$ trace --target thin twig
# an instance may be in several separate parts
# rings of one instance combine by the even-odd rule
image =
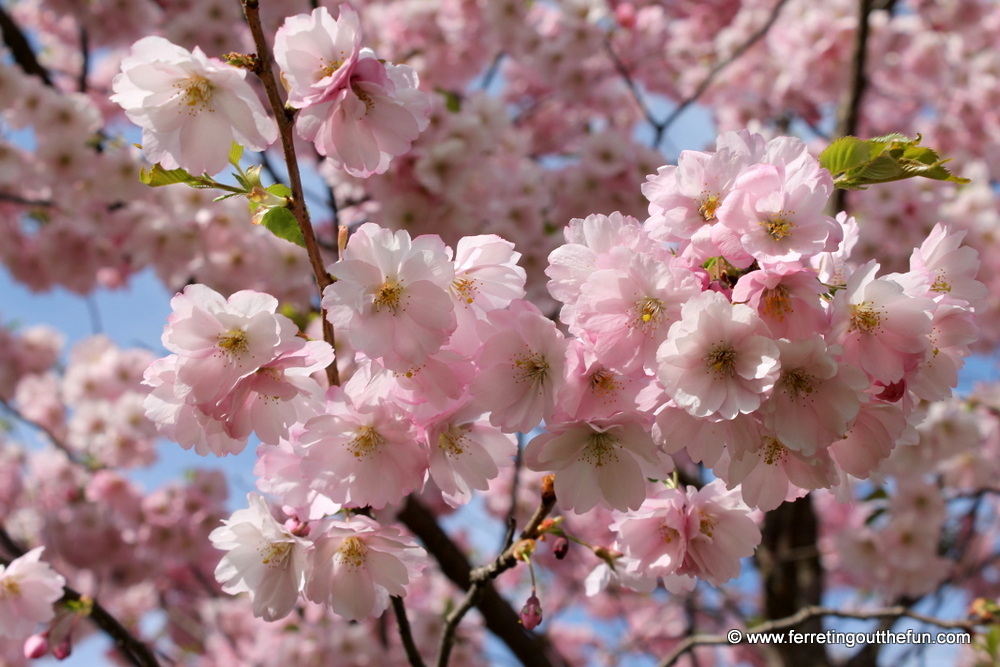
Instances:
[[[42,432],[47,436],[54,446],[64,452],[70,460],[81,465],[85,465],[77,458],[75,453],[50,429],[46,426],[30,419],[26,417],[6,400],[0,398],[0,405],[10,414],[18,420]],[[84,466],[89,468],[91,466]]]
[[[857,133],[860,122],[863,97],[868,83],[865,72],[867,56],[867,43],[869,35],[869,15],[873,7],[873,0],[859,0],[858,23],[853,49],[851,71],[851,85],[838,111],[836,137],[851,136]],[[837,189],[833,197],[832,213],[843,211],[847,205],[847,189]]]
[[[81,23],[79,30],[79,35],[81,58],[81,67],[78,79],[78,91],[82,93],[86,93],[88,86],[88,77],[90,65],[89,40],[89,35],[85,28]]]
[[[654,128],[654,137],[653,148],[658,148],[661,141],[664,129],[664,123],[661,121],[657,121],[638,88],[628,69],[614,50],[609,40],[605,40],[604,46],[612,62],[629,89],[634,99],[645,117],[646,121]]]
[[[852,611],[820,606],[807,607],[788,617],[765,622],[741,632],[741,640],[745,640],[747,634],[770,633],[791,629],[812,618],[829,616],[865,620],[884,618],[895,619],[906,617],[931,625],[947,629],[959,629],[971,633],[980,623],[973,620],[947,620],[915,612],[902,605],[864,611]],[[659,663],[657,667],[669,667],[687,652],[699,646],[720,645],[734,645],[728,636],[720,635],[698,635],[686,638],[669,654]]]
[[[778,0],[765,23],[742,44],[726,59],[713,66],[706,77],[690,96],[681,101],[678,105],[657,128],[654,146],[658,146],[662,136],[677,119],[691,104],[695,103],[710,86],[718,74],[740,57],[759,40],[766,35],[777,19],[787,0]]]
[[[291,192],[287,207],[295,217],[303,234],[307,251],[321,297],[324,290],[333,282],[324,266],[306,205],[300,172],[294,146],[293,129],[293,116],[286,108],[282,101],[274,71],[272,59],[260,18],[258,0],[243,0],[244,13],[253,37],[259,61],[256,73],[264,87],[278,126],[286,164]],[[334,329],[324,314],[322,318],[324,339],[335,349]],[[326,369],[330,385],[340,385],[336,359]]]
[[[0,3],[0,31],[2,31],[3,39],[7,45],[15,61],[27,75],[37,75],[46,85],[52,87],[53,83],[48,72],[38,61],[25,35],[17,24]]]
[[[466,613],[477,605],[485,592],[485,585],[503,572],[515,566],[517,562],[515,555],[516,544],[510,544],[490,563],[471,571],[470,575],[471,585],[461,603],[448,614],[439,644],[437,667],[447,667],[457,628]],[[550,483],[543,483],[541,503],[520,536],[521,540],[534,539],[538,537],[541,524],[554,507],[556,498]]]
[[[480,89],[487,92],[499,70],[499,67],[502,61],[505,56],[505,52],[501,51],[496,55],[483,78]]]
[[[49,207],[54,205],[52,201],[48,200],[33,200],[27,199],[17,194],[0,192],[0,201],[4,201],[32,207]]]
[[[403,599],[397,596],[392,596],[391,601],[399,629],[400,636],[409,661],[412,667],[426,667],[415,644],[407,616]]]
[[[90,619],[112,639],[127,662],[138,667],[159,667],[159,663],[154,653],[146,644],[135,637],[115,618],[95,600],[91,599]],[[15,558],[23,556],[26,552],[10,535],[3,526],[0,526],[0,545]],[[84,595],[66,585],[60,602],[72,601],[77,602],[84,600]],[[10,565],[10,560],[0,557],[0,564],[6,566]]]

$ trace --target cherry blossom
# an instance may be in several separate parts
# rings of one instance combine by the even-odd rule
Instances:
[[[66,582],[64,577],[56,572],[49,564],[40,560],[44,547],[37,547],[13,560],[7,565],[0,564],[0,635],[12,639],[20,639],[28,637],[39,623],[51,620],[55,615],[53,604],[62,598]]]
[[[235,141],[255,151],[262,151],[277,138],[277,128],[246,80],[246,71],[228,65],[217,59],[208,57],[197,47],[191,52],[160,37],[146,37],[134,44],[130,56],[122,60],[122,71],[115,79],[112,100],[124,108],[129,119],[143,129],[143,151],[150,161],[159,163],[166,169],[183,168],[194,174],[215,174],[223,170],[228,162],[231,143]]]

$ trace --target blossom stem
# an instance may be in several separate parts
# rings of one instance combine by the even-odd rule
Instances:
[[[92,600],[89,618],[111,638],[127,662],[138,667],[159,667],[160,664],[155,654],[146,644],[135,637],[113,616],[96,601]],[[0,548],[16,558],[23,556],[26,552],[10,535],[2,525],[0,525]],[[79,602],[85,597],[73,588],[65,586],[61,602]],[[0,556],[0,565],[9,566],[10,561]]]
[[[324,266],[316,236],[311,223],[305,201],[303,186],[294,147],[292,115],[287,111],[281,99],[278,84],[273,71],[273,60],[264,34],[259,12],[259,0],[243,0],[244,13],[253,37],[259,60],[259,68],[256,72],[264,87],[278,126],[292,194],[288,202],[288,209],[293,214],[301,229],[310,261],[321,297],[324,289],[333,282]],[[336,350],[333,326],[325,316],[321,308],[324,340]],[[340,385],[336,359],[325,369],[330,385]]]

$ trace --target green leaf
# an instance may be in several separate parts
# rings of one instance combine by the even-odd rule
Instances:
[[[234,167],[238,167],[239,162],[244,152],[244,147],[233,140],[229,156],[229,161]]]
[[[906,177],[903,170],[896,160],[890,156],[882,155],[862,166],[852,177],[865,185],[896,180]]]
[[[263,226],[279,237],[302,247],[305,247],[305,241],[300,228],[293,214],[287,208],[275,207],[269,210],[263,217],[262,222]]]
[[[226,200],[235,197],[242,196],[246,196],[242,193],[228,193],[215,198],[212,200],[215,202]]]
[[[165,170],[159,164],[155,164],[148,172],[145,168],[140,170],[140,181],[151,187],[159,187],[179,183],[190,183],[194,181],[194,177],[183,169]]]
[[[266,190],[272,194],[278,196],[287,198],[291,196],[292,192],[291,192],[290,188],[283,184],[279,183],[275,183],[267,187]]]
[[[450,113],[458,113],[461,109],[462,99],[457,93],[438,87],[437,92],[445,98],[446,107]]]
[[[871,148],[867,142],[852,136],[847,136],[838,139],[829,145],[819,156],[820,165],[829,171],[834,176],[862,165],[871,160]]]

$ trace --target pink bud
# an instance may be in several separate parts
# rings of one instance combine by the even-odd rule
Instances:
[[[72,648],[70,636],[68,635],[52,649],[53,655],[59,660],[63,660],[69,657],[72,652]]]
[[[28,659],[35,659],[40,658],[48,653],[48,640],[47,633],[41,633],[30,636],[25,642],[24,647],[24,656]]]
[[[565,537],[560,536],[553,542],[552,549],[557,559],[563,559],[567,554],[570,545],[569,540]]]
[[[634,6],[630,3],[620,3],[615,9],[615,14],[617,21],[622,27],[631,29],[635,27],[637,18]]]
[[[522,624],[526,629],[531,630],[538,626],[543,619],[543,612],[538,597],[533,594],[527,601],[520,614],[520,620]]]

